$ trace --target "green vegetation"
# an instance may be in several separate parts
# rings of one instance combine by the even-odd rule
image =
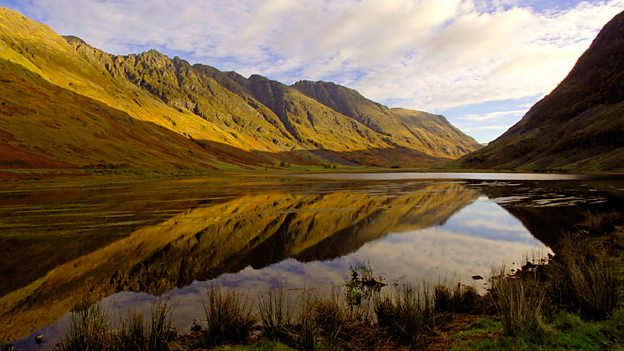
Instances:
[[[234,345],[222,346],[214,348],[213,350],[218,351],[294,351],[295,349],[289,347],[281,343],[272,341],[262,341],[257,343],[248,345]]]
[[[520,350],[589,350],[622,349],[624,345],[624,304],[622,283],[624,276],[624,258],[618,244],[614,246],[615,251],[608,256],[601,247],[602,241],[584,237],[568,236],[559,242],[556,256],[546,265],[525,265],[523,270],[511,275],[499,270],[493,277],[490,295],[497,309],[497,314],[480,318],[466,327],[461,333],[456,335],[453,350],[497,350],[501,349]]]
[[[560,257],[551,264],[549,268],[550,294],[552,302],[562,309],[577,313],[586,319],[605,319],[617,305],[620,295],[621,280],[617,273],[617,269],[612,262],[608,262],[606,253],[593,253],[580,238],[568,237],[560,242]]]

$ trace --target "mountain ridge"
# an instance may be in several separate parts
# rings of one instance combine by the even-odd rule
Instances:
[[[133,120],[153,124],[170,132],[156,133],[157,139],[165,136],[178,146],[160,156],[161,148],[151,144],[140,146],[128,136],[119,141],[116,136],[103,130],[99,134],[112,136],[108,143],[117,145],[118,153],[113,155],[110,148],[105,151],[102,145],[89,146],[89,140],[81,139],[90,155],[67,151],[78,148],[71,140],[79,139],[80,130],[59,128],[48,131],[48,125],[76,118],[75,104],[66,99],[45,99],[35,96],[29,100],[19,99],[20,108],[27,109],[29,105],[38,105],[38,113],[49,117],[32,126],[54,138],[56,143],[44,142],[41,138],[28,136],[7,120],[1,131],[8,136],[0,140],[6,148],[32,154],[31,159],[10,160],[0,147],[0,162],[4,157],[15,165],[32,163],[35,158],[45,158],[76,168],[82,168],[99,163],[131,168],[157,167],[160,159],[163,168],[184,169],[203,168],[206,163],[212,168],[274,167],[279,164],[320,165],[430,167],[458,157],[479,147],[473,139],[460,132],[447,121],[428,115],[405,117],[398,116],[384,106],[383,112],[390,119],[371,128],[371,124],[332,108],[294,87],[257,75],[246,78],[235,72],[222,72],[215,68],[199,64],[192,65],[179,57],[170,58],[155,50],[126,55],[113,55],[93,47],[76,36],[59,36],[49,27],[8,9],[0,8],[0,60],[25,68],[18,75],[25,76],[31,71],[48,83],[30,79],[22,80],[22,93],[27,95],[29,89],[39,89],[42,83],[48,91],[63,95],[58,89],[49,87],[47,83],[107,106],[79,112],[92,117],[107,118],[110,108],[124,113]],[[143,147],[160,150],[139,162]],[[192,160],[185,156],[177,163],[174,154],[178,153],[193,154]],[[413,126],[409,132],[392,127],[404,123]],[[362,97],[353,104],[369,104],[373,102]],[[0,119],[9,118],[6,109],[0,109]],[[428,130],[424,124],[437,125],[435,130]],[[57,101],[66,105],[53,107],[51,101]],[[3,103],[10,104],[15,101],[4,101],[10,96],[6,93]],[[124,157],[126,151],[138,157]],[[3,90],[12,88],[4,84]]]

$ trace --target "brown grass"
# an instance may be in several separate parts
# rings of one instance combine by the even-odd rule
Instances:
[[[400,343],[405,344],[421,344],[424,340],[431,332],[435,324],[435,310],[434,301],[428,289],[404,285],[397,288],[398,290],[395,295],[383,297],[376,305],[375,309],[378,326],[383,329]]]
[[[252,308],[247,298],[232,290],[225,290],[217,285],[210,285],[203,303],[206,320],[206,330],[203,340],[203,344],[207,346],[241,342],[248,338],[254,326],[258,322],[252,312]]]
[[[585,319],[605,319],[617,305],[620,298],[619,292],[622,285],[614,265],[605,258],[607,255],[600,253],[595,253],[587,242],[581,238],[570,236],[562,240],[558,248],[558,254],[550,264],[548,279],[550,283],[549,292],[554,304],[561,308],[578,313]]]
[[[528,338],[537,338],[543,336],[544,332],[542,321],[542,305],[544,298],[542,291],[539,287],[539,283],[537,279],[522,278],[507,274],[507,270],[504,266],[500,268],[493,270],[491,281],[491,290],[490,294],[494,305],[501,318],[505,335],[510,336],[522,336]]]
[[[465,313],[474,311],[476,307],[479,296],[475,288],[470,286],[459,283],[455,284],[450,288],[444,284],[440,283],[435,286],[433,291],[435,310],[440,313],[449,312],[454,312]]]
[[[171,310],[166,301],[158,301],[153,307],[149,324],[145,323],[143,315],[135,311],[130,312],[129,316],[121,322],[119,329],[113,329],[109,318],[102,310],[100,305],[92,303],[89,299],[84,299],[75,305],[72,315],[70,328],[64,339],[60,344],[60,350],[64,351],[83,350],[105,350],[120,351],[124,350],[135,351],[165,351],[170,350],[170,343],[176,335],[172,328],[170,318]]]

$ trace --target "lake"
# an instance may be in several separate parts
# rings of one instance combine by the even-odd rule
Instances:
[[[475,275],[487,277],[494,266],[518,267],[527,256],[544,257],[562,233],[579,230],[586,222],[624,209],[624,179],[618,177],[545,174],[421,173],[348,173],[283,175],[254,174],[196,178],[152,179],[109,177],[83,177],[38,181],[0,182],[0,338],[15,340],[16,349],[29,350],[53,346],[66,331],[72,304],[86,292],[100,300],[110,316],[123,317],[130,309],[148,311],[158,297],[166,297],[174,307],[173,320],[179,332],[187,332],[194,319],[203,317],[202,296],[211,283],[238,289],[252,298],[280,284],[290,289],[340,289],[349,275],[351,266],[366,262],[387,282],[459,282],[483,289],[484,280],[472,280]],[[32,339],[39,334],[46,335],[46,343],[37,346]]]

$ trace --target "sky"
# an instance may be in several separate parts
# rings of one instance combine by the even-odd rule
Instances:
[[[207,64],[226,71],[233,70],[247,76],[255,73],[289,84],[303,79],[331,81],[356,89],[366,97],[392,107],[403,107],[445,115],[450,122],[480,142],[490,142],[520,119],[532,105],[557,86],[565,77],[581,54],[585,51],[604,24],[624,9],[624,0],[311,0],[151,0],[0,0],[0,6],[11,8],[50,26],[60,34],[77,36],[94,46],[114,54],[130,54],[155,49],[171,57],[178,56],[190,62]]]

